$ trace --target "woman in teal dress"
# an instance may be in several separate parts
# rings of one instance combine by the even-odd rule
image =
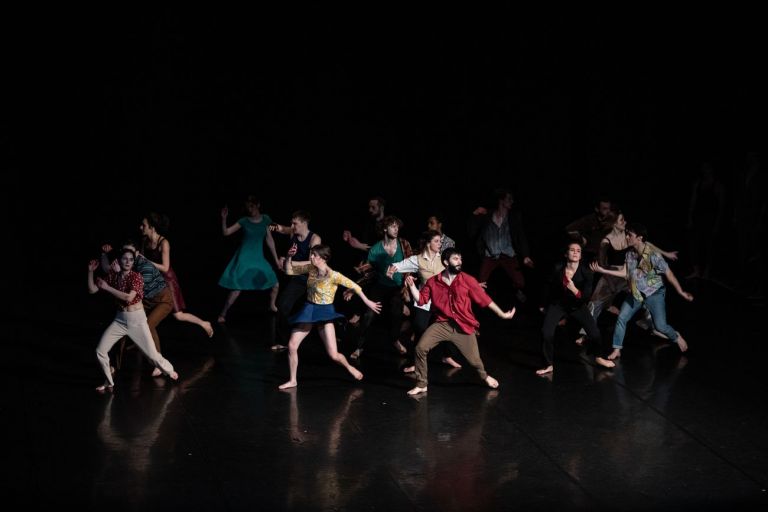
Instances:
[[[262,290],[271,289],[270,298],[270,310],[278,311],[275,303],[278,292],[278,282],[276,274],[264,255],[264,240],[276,264],[278,260],[274,241],[268,228],[272,221],[269,216],[260,212],[260,201],[254,196],[248,196],[244,205],[249,215],[241,218],[231,226],[227,226],[228,207],[221,210],[222,230],[224,236],[228,236],[238,231],[242,228],[244,232],[241,244],[226,268],[219,281],[219,285],[230,290],[218,319],[218,323],[224,323],[228,311],[243,290]]]

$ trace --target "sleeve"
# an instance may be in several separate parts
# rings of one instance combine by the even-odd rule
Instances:
[[[419,299],[418,304],[423,305],[427,304],[431,300],[432,290],[431,285],[434,278],[430,278],[425,284],[419,291]]]
[[[312,264],[306,264],[304,265],[291,265],[287,266],[286,275],[299,275],[308,274],[312,268]]]
[[[412,256],[399,262],[393,264],[399,273],[410,273],[418,271],[418,256]]]
[[[140,300],[143,299],[144,289],[144,283],[141,275],[136,272],[132,272],[130,276],[130,282],[129,280],[130,290],[126,290],[126,292],[130,292],[131,290],[135,290],[137,294],[137,298]]]
[[[451,238],[446,235],[443,235],[443,244],[445,248],[454,248],[455,246],[455,241]]]
[[[246,217],[240,217],[242,218],[238,219],[237,224],[244,228],[246,224],[247,220]]]
[[[655,270],[658,274],[662,274],[666,273],[669,269],[669,265],[661,254],[657,252],[651,253],[651,261]]]
[[[357,294],[362,288],[356,283],[339,272],[333,271],[332,275],[331,280],[334,284],[342,286],[354,290]]]
[[[579,266],[579,271],[581,275],[581,281],[580,286],[577,286],[581,294],[577,297],[583,301],[588,301],[591,297],[593,292],[593,288],[594,274],[583,262]]]
[[[474,277],[468,276],[467,282],[467,286],[469,293],[470,299],[481,307],[485,308],[492,302],[493,302],[489,295],[485,291]]]

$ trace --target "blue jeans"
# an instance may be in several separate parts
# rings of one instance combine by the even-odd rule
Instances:
[[[665,302],[666,288],[662,287],[650,296],[646,297],[644,302],[638,300],[630,293],[622,304],[615,328],[613,338],[613,348],[622,349],[626,330],[626,324],[644,304],[649,311],[653,321],[654,328],[668,337],[670,341],[677,342],[678,335],[677,331],[667,324]]]

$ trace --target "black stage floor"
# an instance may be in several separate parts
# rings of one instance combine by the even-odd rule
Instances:
[[[399,371],[405,361],[386,343],[371,343],[359,364],[366,377],[359,384],[326,357],[317,338],[308,338],[300,349],[299,388],[284,393],[276,388],[287,376],[286,353],[270,352],[270,315],[248,312],[260,304],[238,303],[227,328],[219,328],[210,342],[198,328],[169,319],[161,327],[164,355],[174,363],[182,377],[178,383],[149,377],[149,368],[134,349],[127,351],[113,394],[98,395],[93,388],[101,382],[93,348],[112,314],[104,301],[49,307],[36,303],[37,311],[4,320],[1,399],[4,446],[1,485],[4,504],[36,509],[73,504],[82,510],[562,510],[655,510],[764,509],[768,506],[768,417],[765,404],[766,307],[740,300],[716,286],[700,282],[693,305],[670,298],[669,322],[686,335],[692,349],[686,354],[632,326],[621,362],[612,372],[596,368],[580,355],[564,327],[556,346],[556,370],[550,379],[533,374],[539,365],[538,314],[533,307],[508,323],[481,314],[481,351],[488,371],[501,382],[498,391],[483,386],[469,370],[453,371],[436,361],[431,364],[429,393],[416,400],[405,395],[414,382]]]

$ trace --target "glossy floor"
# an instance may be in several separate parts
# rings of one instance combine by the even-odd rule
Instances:
[[[432,360],[428,393],[416,399],[405,396],[414,381],[400,372],[409,359],[400,357],[390,345],[372,341],[358,364],[366,377],[358,383],[325,356],[319,339],[309,337],[300,350],[299,387],[286,392],[276,388],[287,376],[286,352],[271,352],[271,316],[241,314],[209,341],[199,328],[168,319],[161,327],[165,354],[182,374],[179,383],[149,376],[150,369],[135,349],[127,351],[112,394],[100,395],[93,390],[101,381],[93,350],[109,315],[95,321],[91,310],[68,319],[12,318],[5,323],[0,394],[4,445],[1,484],[5,503],[35,508],[73,505],[89,510],[562,510],[661,510],[756,509],[768,506],[768,416],[765,405],[765,309],[703,287],[692,306],[671,300],[670,320],[687,338],[692,348],[684,356],[676,347],[631,328],[622,359],[614,370],[596,369],[572,342],[567,324],[558,335],[555,372],[547,379],[533,374],[540,363],[536,310],[524,312],[508,323],[482,314],[481,351],[488,371],[501,382],[498,391],[485,387],[469,369],[453,370]]]

